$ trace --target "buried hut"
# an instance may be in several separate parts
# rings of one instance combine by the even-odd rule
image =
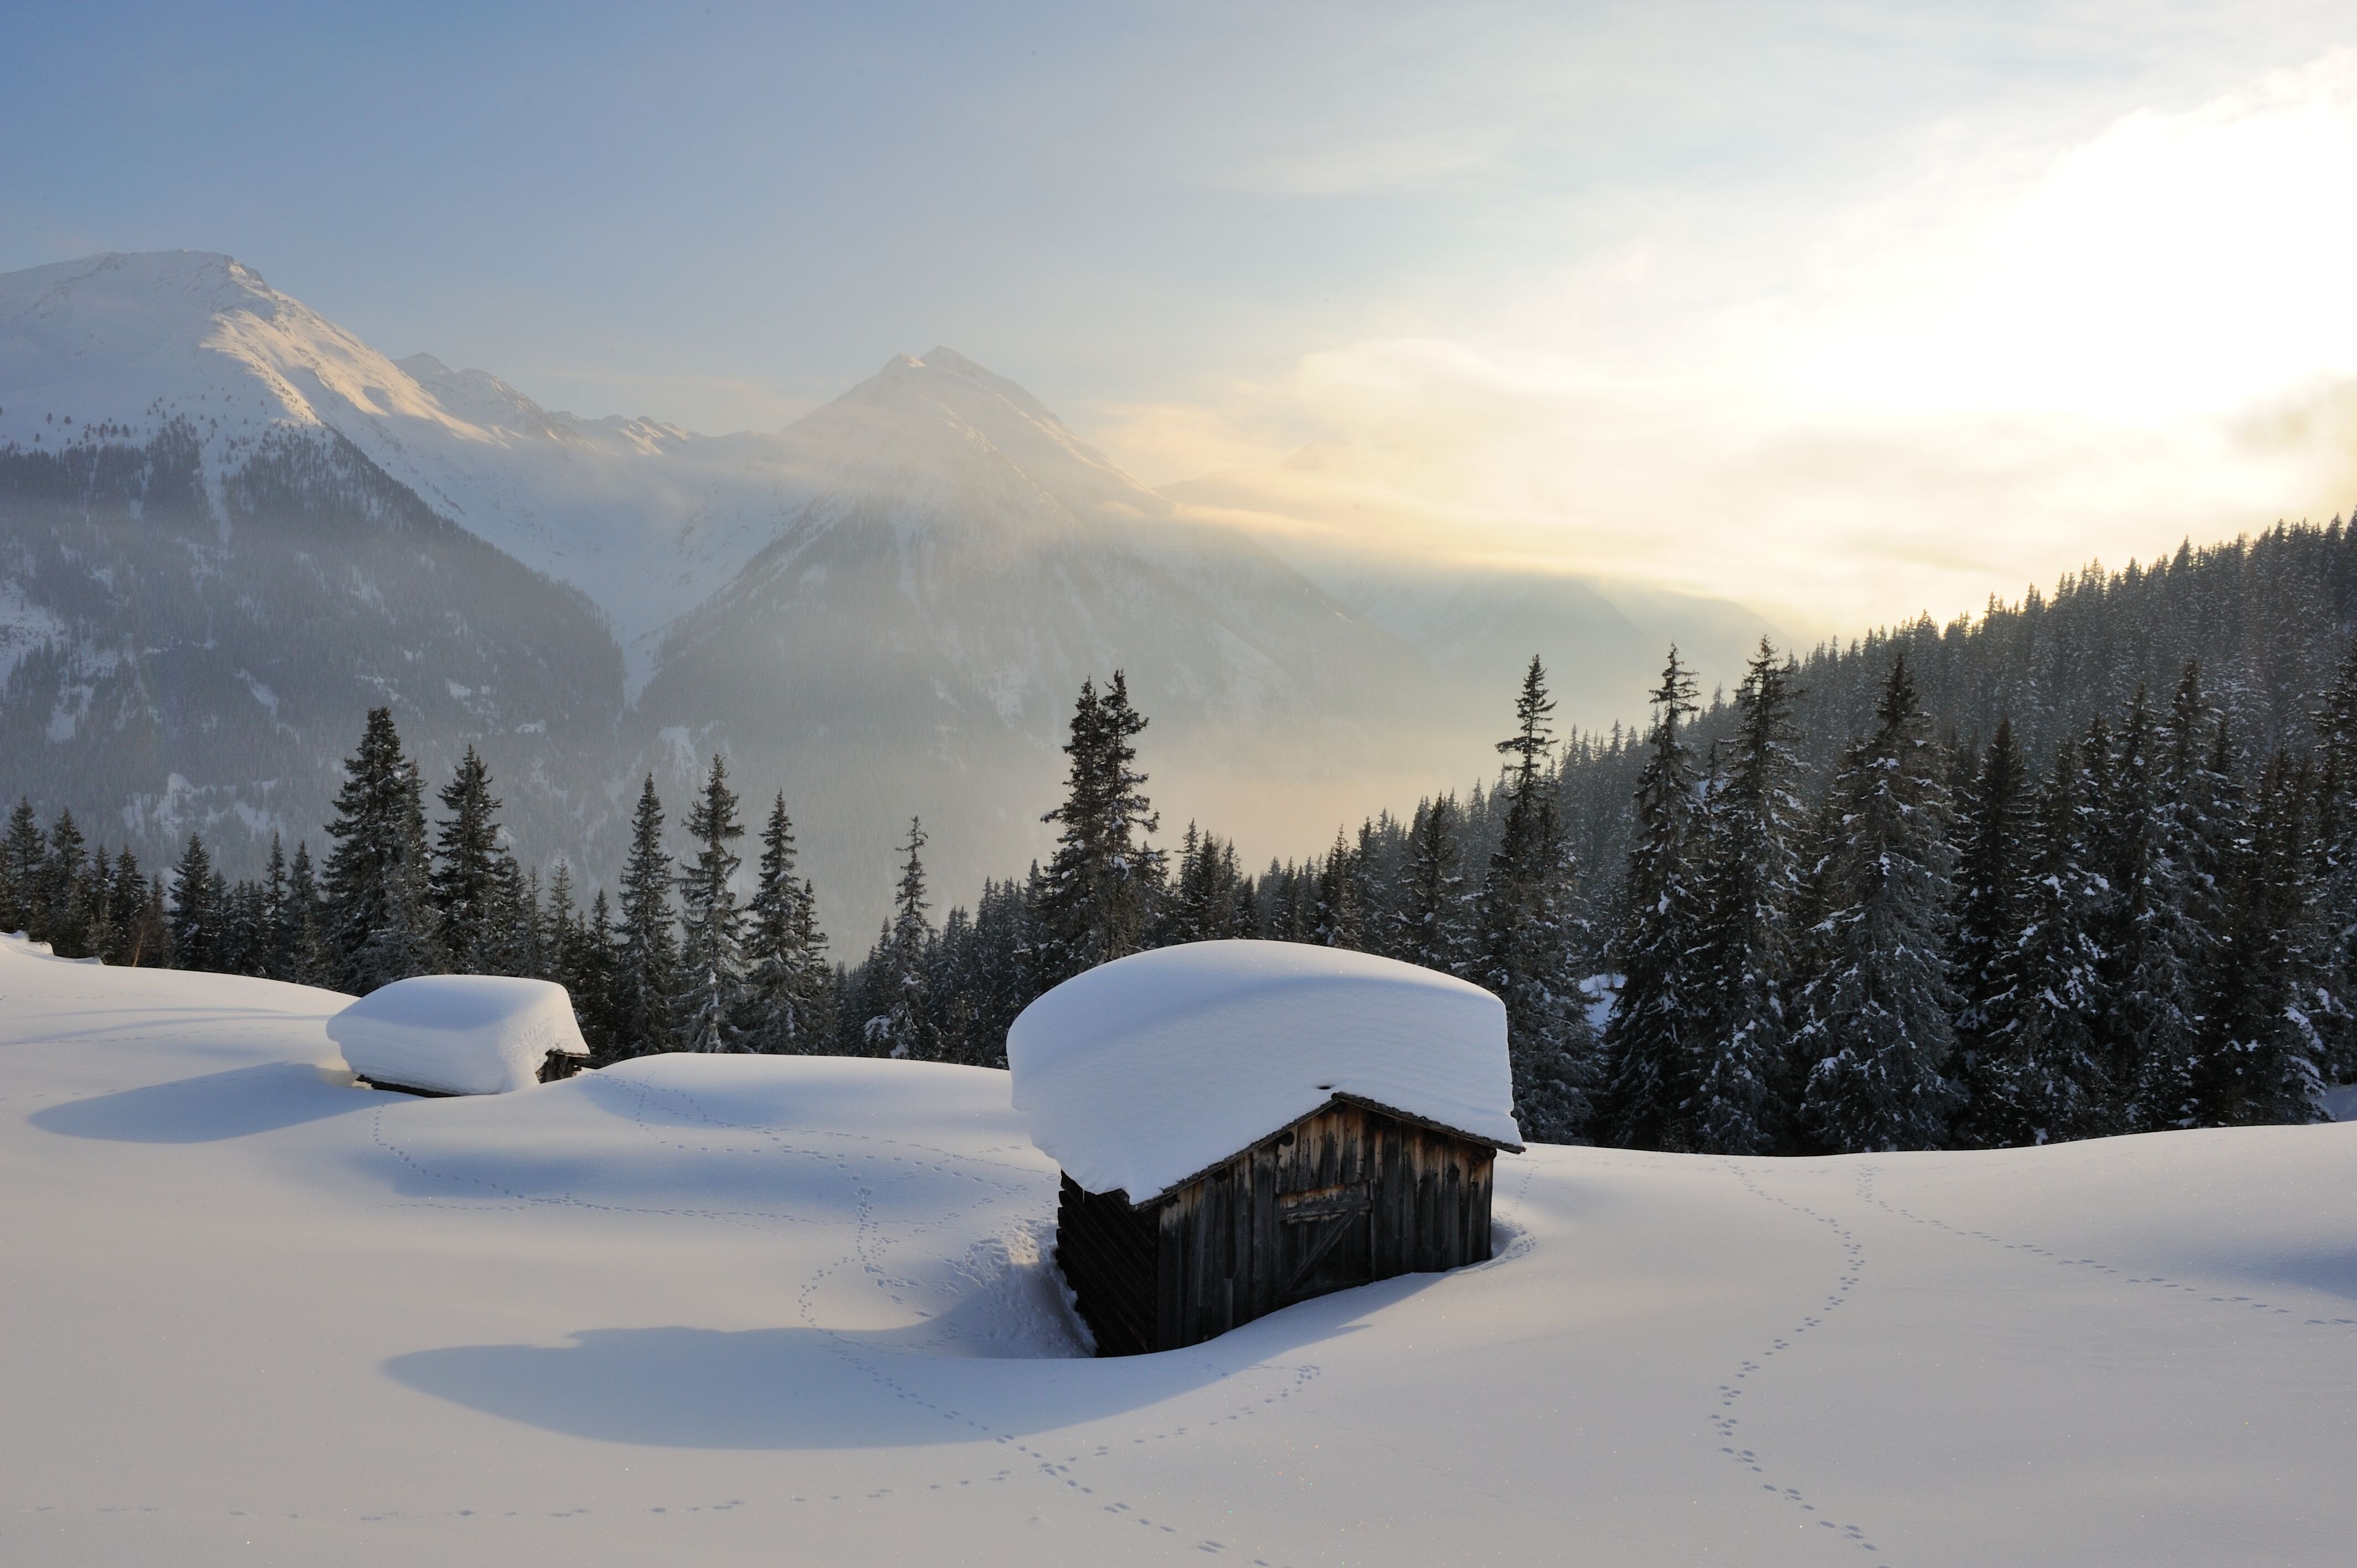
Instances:
[[[327,1029],[361,1084],[430,1097],[504,1093],[571,1077],[589,1056],[565,986],[535,979],[479,975],[436,975],[407,978],[376,989],[328,1019]]]
[[[1519,1153],[1502,1004],[1487,991],[1443,974],[1371,955],[1302,944],[1237,940],[1195,943],[1133,955],[1089,971],[1042,995],[1016,1021],[1007,1039],[1013,1098],[1037,1144],[1063,1167],[1056,1257],[1103,1355],[1160,1351],[1197,1343],[1297,1301],[1402,1273],[1444,1270],[1490,1258],[1493,1159],[1499,1151]]]

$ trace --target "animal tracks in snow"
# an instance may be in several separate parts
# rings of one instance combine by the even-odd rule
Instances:
[[[1132,1524],[1178,1549],[1216,1556],[1243,1552],[1232,1541],[1191,1530],[1169,1503],[1151,1503],[1115,1483],[1120,1459],[1272,1414],[1317,1380],[1316,1364],[1223,1367],[1207,1359],[1198,1389],[1242,1387],[1243,1398],[1213,1413],[1071,1450],[1071,1424],[1057,1448],[993,1422],[966,1397],[949,1403],[920,1374],[962,1338],[948,1312],[926,1313],[923,1297],[941,1294],[941,1281],[920,1281],[895,1262],[900,1249],[932,1233],[965,1229],[987,1209],[1026,1205],[1044,1186],[1040,1168],[1001,1156],[1020,1152],[998,1146],[971,1154],[849,1129],[783,1127],[723,1119],[690,1090],[627,1076],[592,1086],[600,1096],[618,1097],[623,1115],[639,1134],[667,1153],[783,1157],[834,1181],[846,1202],[823,1213],[796,1213],[790,1208],[673,1207],[602,1202],[565,1190],[529,1190],[502,1172],[439,1167],[394,1138],[382,1106],[371,1118],[374,1145],[421,1184],[452,1184],[466,1195],[424,1200],[467,1208],[568,1208],[596,1212],[689,1219],[767,1230],[784,1226],[847,1228],[848,1251],[804,1274],[792,1296],[802,1328],[887,1400],[899,1402],[950,1427],[942,1441],[988,1443],[1006,1462],[962,1475],[912,1482],[899,1468],[891,1486],[814,1490],[791,1495],[790,1506],[813,1507],[1004,1486],[1023,1477],[1110,1526]],[[882,1348],[830,1324],[820,1305],[830,1285],[871,1288],[935,1326],[934,1333]],[[895,1185],[911,1179],[939,1184],[916,1214],[895,1215],[887,1197]],[[673,1514],[721,1506],[662,1504],[642,1511]],[[1074,1423],[1104,1429],[1106,1419],[1082,1412]],[[1286,1568],[1265,1557],[1250,1557],[1261,1568]]]
[[[1826,1516],[1807,1492],[1769,1479],[1766,1464],[1756,1451],[1740,1444],[1741,1417],[1736,1413],[1751,1379],[1765,1372],[1768,1359],[1790,1350],[1801,1337],[1826,1326],[1828,1316],[1846,1306],[1863,1275],[1864,1245],[1841,1219],[1768,1190],[1751,1171],[1731,1161],[1725,1167],[1750,1194],[1829,1230],[1837,1240],[1845,1261],[1833,1287],[1818,1308],[1803,1315],[1785,1334],[1771,1338],[1756,1359],[1744,1359],[1728,1380],[1718,1385],[1717,1408],[1707,1417],[1722,1442],[1721,1453],[1749,1474],[1761,1477],[1758,1488],[1800,1513],[1812,1516],[1813,1524],[1828,1532],[1828,1543],[1856,1548],[1876,1563],[1889,1563],[1859,1524],[1839,1522]]]
[[[1866,1201],[1913,1224],[1943,1231],[1959,1240],[1976,1240],[2063,1268],[2087,1270],[2091,1275],[2107,1276],[2117,1284],[2179,1293],[2209,1305],[2266,1313],[2271,1316],[2297,1316],[2294,1309],[2258,1296],[2222,1294],[2217,1289],[2156,1273],[2131,1275],[2118,1265],[2093,1257],[2076,1257],[2027,1241],[2009,1240],[1985,1230],[1961,1228],[1935,1216],[1921,1214],[1882,1197],[1873,1185],[1881,1173],[1878,1166],[1859,1166],[1858,1193]],[[2357,1317],[2300,1317],[2298,1326],[2330,1328],[2357,1326]]]

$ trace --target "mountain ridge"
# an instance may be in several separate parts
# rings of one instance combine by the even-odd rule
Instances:
[[[334,772],[366,706],[387,700],[432,773],[472,743],[492,762],[529,858],[566,854],[594,882],[619,862],[622,813],[641,773],[677,801],[719,754],[751,797],[785,788],[832,922],[866,925],[888,894],[890,847],[915,815],[933,827],[935,879],[960,897],[1046,847],[1039,814],[1058,790],[1063,722],[1081,681],[1123,669],[1154,726],[1147,751],[1165,810],[1255,835],[1248,849],[1295,852],[1327,842],[1335,824],[1485,768],[1489,708],[1502,714],[1511,681],[1457,669],[1266,542],[1136,481],[1021,386],[946,346],[902,355],[780,431],[705,437],[657,421],[553,412],[500,377],[420,352],[394,361],[225,255],[104,255],[0,276],[0,725],[37,747],[44,810],[69,803],[167,851],[189,825],[232,835],[222,854],[234,871],[272,830],[317,838]],[[135,670],[136,627],[152,616],[196,628],[221,600],[223,571],[278,585],[268,618],[247,620],[242,664],[178,655],[202,676],[118,697],[172,736],[250,714],[253,667],[274,659],[320,676],[267,714],[278,775],[306,756],[295,784],[214,750],[201,767],[101,747],[83,712],[93,669]],[[396,491],[525,573],[495,572],[580,672],[581,690],[509,699],[541,654],[468,612],[490,639],[420,642],[444,555],[408,564],[387,545]],[[168,433],[186,445],[221,542],[199,545],[193,514],[143,532],[142,501],[124,491],[91,536],[138,566],[129,596],[72,582],[57,503],[29,499],[42,461],[69,455],[90,470],[150,462]],[[296,585],[372,625],[364,656],[266,644],[269,616],[327,638]],[[147,800],[199,801],[163,827]],[[1489,612],[1477,594],[1457,612],[1477,628]],[[261,475],[267,506],[235,500]]]

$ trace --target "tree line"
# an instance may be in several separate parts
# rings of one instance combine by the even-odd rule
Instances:
[[[1496,779],[1368,820],[1321,854],[1247,872],[1231,842],[1191,823],[1164,849],[1136,748],[1146,726],[1119,673],[1076,700],[1051,856],[935,920],[918,820],[901,843],[893,912],[859,961],[831,961],[780,797],[745,875],[739,801],[717,757],[683,822],[689,854],[673,858],[652,778],[641,787],[615,894],[579,898],[569,865],[527,871],[505,847],[489,774],[469,750],[426,821],[424,783],[384,709],[372,712],[339,796],[326,863],[274,846],[264,877],[226,883],[192,835],[167,883],[19,805],[0,844],[0,929],[24,925],[67,953],[273,976],[362,992],[405,974],[450,970],[540,975],[566,983],[600,1062],[661,1050],[820,1052],[1003,1066],[1006,1028],[1033,996],[1092,965],[1153,946],[1237,935],[1382,952],[1483,983],[1507,1004],[1518,1112],[1530,1135],[1696,1152],[1789,1153],[2014,1144],[2135,1130],[2312,1120],[2323,1083],[2357,1078],[2357,654],[2306,697],[2242,658],[2222,694],[2188,661],[2157,701],[2139,684],[2073,725],[2069,699],[2040,682],[2037,598],[1967,627],[1917,626],[1798,660],[1762,644],[1737,692],[1705,705],[1674,650],[1644,730],[1555,736],[1544,668],[1525,670]],[[2068,643],[2098,694],[2120,686],[2115,664],[2151,660],[2156,636],[2120,637],[2159,595],[2196,607],[2246,594],[2269,542],[2064,584],[2052,613],[2087,618]],[[2274,536],[2338,571],[2339,528]],[[2320,662],[2307,644],[2341,637],[2337,616],[2275,660],[2296,674]]]

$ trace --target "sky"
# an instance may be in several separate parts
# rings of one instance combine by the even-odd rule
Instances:
[[[1618,5],[1228,5],[945,6],[16,7],[0,73],[0,271],[112,250],[224,250],[382,349],[490,369],[552,407],[658,417],[705,431],[776,427],[903,353],[945,342],[1024,384],[1149,485],[1218,476],[1219,517],[1318,547],[1620,576],[1736,597],[1810,632],[1964,612],[2097,558],[2111,564],[2357,503],[2357,11],[2341,4]]]

